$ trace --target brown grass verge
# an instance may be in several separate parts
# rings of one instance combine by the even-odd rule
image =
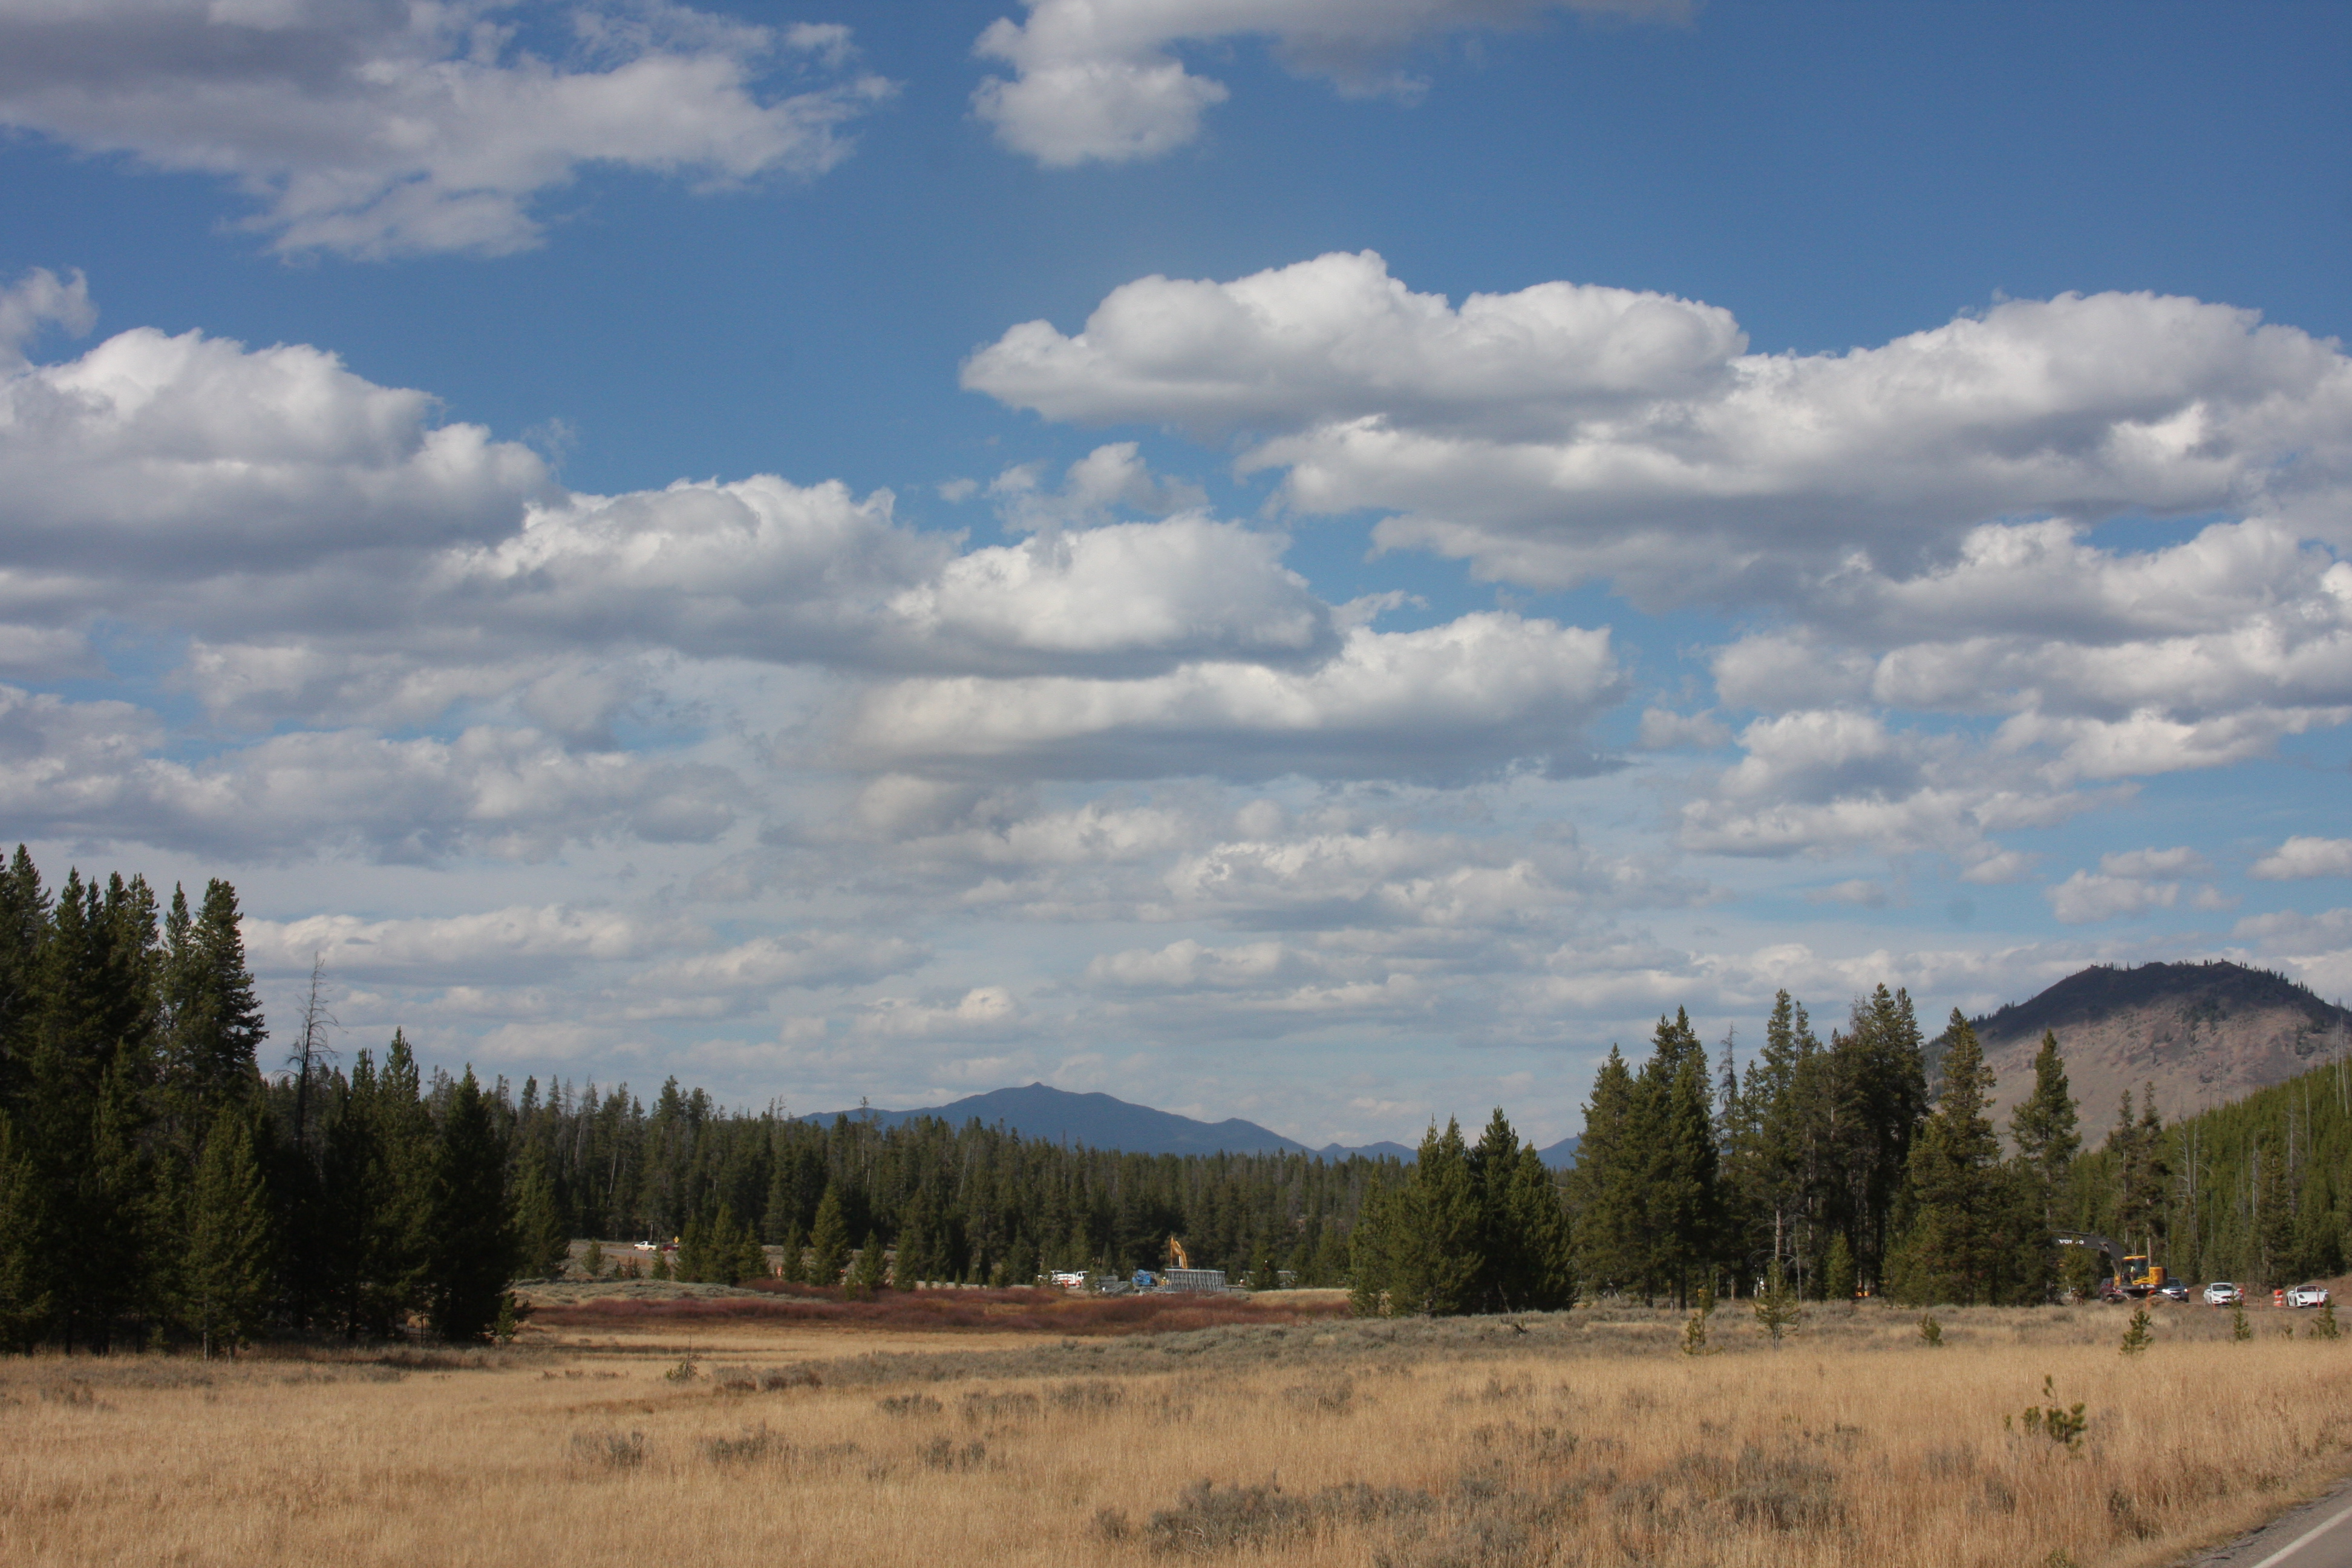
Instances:
[[[317,1352],[208,1363],[158,1356],[0,1363],[0,1563],[39,1564],[617,1564],[672,1560],[704,1563],[1041,1564],[1150,1568],[1171,1562],[1385,1568],[1819,1565],[1822,1568],[2148,1568],[2275,1511],[2352,1463],[2352,1342],[2282,1336],[2309,1315],[2258,1313],[2255,1340],[2232,1343],[2226,1314],[2158,1310],[2155,1347],[2129,1359],[2116,1351],[2126,1313],[2094,1308],[1942,1313],[1943,1346],[1922,1344],[1913,1315],[1873,1308],[1819,1312],[1779,1352],[1730,1311],[1716,1319],[1713,1355],[1679,1354],[1679,1319],[1625,1308],[1507,1321],[1323,1321],[1117,1336],[892,1338],[898,1350],[773,1363],[753,1354],[700,1355],[690,1366],[551,1347],[419,1356]],[[2088,1423],[2076,1447],[2024,1429],[2047,1380]],[[820,1332],[793,1325],[778,1341],[805,1346]]]

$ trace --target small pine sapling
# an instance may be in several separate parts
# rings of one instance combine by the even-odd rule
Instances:
[[[2151,1318],[2148,1310],[2143,1305],[2135,1312],[2120,1342],[2120,1353],[2128,1356],[2136,1355],[2147,1350],[2153,1342],[2150,1327]]]
[[[2084,1403],[2078,1402],[2063,1409],[2056,1402],[2053,1377],[2045,1373],[2042,1394],[2049,1405],[2028,1406],[2016,1425],[2009,1415],[2003,1415],[2004,1430],[2017,1431],[2020,1426],[2028,1436],[2038,1435],[2072,1451],[2080,1448],[2087,1424]]]
[[[1710,1353],[1706,1327],[1706,1312],[1703,1310],[1694,1310],[1687,1319],[1682,1338],[1681,1350],[1685,1356],[1697,1357]]]
[[[2332,1341],[2339,1339],[2339,1328],[2334,1314],[2332,1301],[2322,1303],[2317,1315],[2312,1323],[2309,1331],[2312,1338]]]
[[[1918,1321],[1917,1330],[1918,1337],[1923,1344],[1929,1347],[1940,1347],[1943,1342],[1943,1332],[1941,1325],[1932,1313],[1923,1313]]]
[[[1753,1311],[1758,1322],[1769,1337],[1776,1350],[1799,1321],[1801,1310],[1794,1292],[1789,1286],[1777,1260],[1769,1267],[1765,1288],[1754,1298]]]
[[[599,1241],[591,1239],[581,1259],[581,1266],[589,1279],[601,1279],[606,1262]]]
[[[2232,1321],[2231,1337],[2234,1342],[2242,1342],[2250,1341],[2253,1338],[2253,1331],[2246,1314],[2242,1301],[2232,1304]]]

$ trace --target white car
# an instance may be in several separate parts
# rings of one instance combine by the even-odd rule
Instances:
[[[2316,1308],[2329,1304],[2329,1295],[2326,1289],[2315,1284],[2305,1284],[2290,1289],[2286,1294],[2287,1305],[2293,1308]]]
[[[2216,1306],[2240,1304],[2242,1300],[2242,1291],[2235,1282],[2218,1280],[2210,1283],[2203,1289],[2203,1300],[2207,1304]]]

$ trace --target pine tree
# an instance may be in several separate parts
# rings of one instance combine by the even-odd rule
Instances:
[[[806,1283],[808,1273],[805,1254],[807,1240],[795,1221],[787,1223],[782,1237],[782,1279],[788,1283]]]
[[[847,1283],[847,1293],[855,1299],[870,1300],[877,1295],[886,1276],[886,1251],[878,1233],[869,1231],[863,1246],[858,1249]]]
[[[29,1352],[49,1318],[52,1308],[47,1275],[37,1250],[38,1237],[49,1232],[42,1212],[43,1194],[29,1159],[19,1152],[12,1121],[5,1109],[0,1109],[0,1350]]]
[[[1598,1074],[1585,1112],[1584,1129],[1568,1185],[1575,1224],[1577,1271],[1580,1279],[1622,1291],[1641,1288],[1647,1248],[1643,1198],[1643,1130],[1638,1126],[1633,1077],[1619,1049],[1614,1045]]]
[[[1475,1310],[1551,1310],[1571,1304],[1575,1289],[1570,1228],[1559,1188],[1534,1149],[1523,1145],[1498,1106],[1469,1159],[1480,1216],[1478,1237],[1485,1266],[1475,1290]]]
[[[1391,1252],[1398,1232],[1393,1212],[1397,1203],[1396,1195],[1384,1185],[1375,1185],[1365,1194],[1350,1239],[1349,1271],[1349,1305],[1355,1317],[1389,1316],[1397,1307],[1389,1285],[1395,1270]]]
[[[1669,1290],[1678,1309],[1687,1306],[1692,1291],[1712,1268],[1719,1237],[1720,1209],[1706,1051],[1680,1009],[1673,1020],[1660,1017],[1652,1055],[1635,1083],[1633,1124],[1640,1129],[1639,1201],[1643,1221],[1644,1289]]]
[[[1910,1151],[1908,1164],[1911,1217],[1890,1274],[1897,1295],[1915,1305],[1988,1303],[2000,1298],[2007,1251],[1997,1134],[1985,1112],[1994,1079],[1971,1026],[1955,1008],[1943,1064],[1943,1093]]]
[[[2153,1084],[2147,1087],[2139,1117],[2134,1120],[2130,1092],[2123,1094],[2117,1125],[2110,1135],[2107,1146],[2119,1163],[2114,1222],[2118,1239],[2128,1247],[2137,1243],[2142,1251],[2152,1255],[2160,1247],[2170,1173],[2164,1148],[2163,1125],[2155,1103]]]
[[[0,1110],[21,1110],[31,1086],[32,1062],[41,1017],[45,945],[48,937],[51,902],[26,846],[18,844],[13,859],[0,874]]]
[[[192,918],[184,890],[176,887],[166,925],[163,971],[170,1034],[164,1074],[169,1102],[200,1130],[208,1126],[219,1105],[246,1100],[258,1085],[257,1051],[268,1035],[243,948],[237,897],[230,883],[215,879],[208,882],[200,910]]]
[[[839,1285],[849,1258],[849,1231],[838,1187],[828,1183],[818,1205],[811,1237],[812,1256],[810,1269],[812,1282],[823,1286]],[[1026,1284],[1026,1279],[1015,1282]]]
[[[1853,1252],[1843,1231],[1833,1234],[1822,1265],[1820,1292],[1822,1300],[1826,1302],[1848,1302],[1853,1300],[1857,1282]]]
[[[2012,1137],[2024,1167],[2038,1187],[2045,1229],[2055,1222],[2056,1201],[2081,1146],[2076,1103],[2072,1096],[2064,1065],[2054,1034],[2046,1029],[2033,1063],[2035,1080],[2033,1092],[2014,1110],[2011,1123]]]
[[[1458,1124],[1450,1119],[1442,1134],[1433,1122],[1420,1146],[1417,1159],[1391,1218],[1395,1230],[1390,1245],[1390,1289],[1394,1310],[1429,1315],[1452,1315],[1475,1310],[1481,1279],[1486,1273],[1480,1195]]]
[[[249,1114],[233,1105],[221,1108],[205,1144],[191,1194],[184,1282],[184,1313],[209,1357],[215,1346],[234,1349],[259,1331],[272,1281],[275,1237],[269,1191],[256,1152]]]
[[[570,1237],[561,1216],[554,1188],[543,1152],[535,1144],[525,1151],[517,1192],[515,1222],[519,1254],[518,1267],[524,1277],[560,1278],[570,1258]]]
[[[492,1331],[515,1265],[515,1237],[504,1184],[505,1146],[469,1066],[452,1089],[440,1131],[432,1209],[432,1234],[425,1296],[428,1318],[436,1332],[452,1342],[480,1339]]]

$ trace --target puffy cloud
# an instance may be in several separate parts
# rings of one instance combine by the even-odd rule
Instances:
[[[1205,497],[1200,488],[1153,475],[1139,455],[1139,442],[1104,444],[1068,467],[1059,489],[1048,489],[1042,484],[1043,463],[1024,464],[1004,470],[988,488],[1010,526],[1031,529],[1101,521],[1114,506],[1158,516],[1202,506]]]
[[[1338,652],[1339,639],[1329,607],[1312,595],[1305,579],[1279,564],[1286,541],[1192,514],[1156,523],[1111,524],[966,552],[946,564],[935,577],[892,598],[893,637],[930,650],[933,660],[966,666],[1125,659],[1159,668],[1173,657],[1297,661]]]
[[[668,992],[706,992],[838,986],[867,983],[918,966],[929,956],[923,949],[902,939],[839,932],[806,932],[789,935],[760,937],[719,952],[681,957],[648,967],[634,978],[642,989]]]
[[[89,331],[96,321],[96,310],[89,297],[86,279],[78,270],[66,281],[46,268],[36,268],[14,284],[0,288],[0,372],[14,370],[25,363],[26,347],[45,328],[54,325],[77,334]]]
[[[2336,839],[2307,836],[2290,837],[2279,848],[2255,861],[2248,874],[2261,879],[2281,880],[2319,877],[2352,877],[2352,839]]]
[[[1969,532],[1954,560],[1905,579],[1854,563],[1823,581],[1804,612],[1815,625],[1748,634],[1716,652],[1717,693],[1732,707],[1862,706],[2009,715],[1989,742],[2007,755],[2049,758],[2050,778],[2114,778],[2227,764],[2269,752],[2281,738],[2352,719],[2352,568],[2271,519],[2210,525],[2178,545],[2132,554],[2090,546],[2074,523],[1987,524]]]
[[[929,1002],[902,998],[887,998],[872,1004],[857,1014],[854,1027],[859,1035],[887,1038],[932,1038],[964,1039],[1000,1037],[1020,1027],[1025,1013],[1009,989],[998,984],[972,988],[952,1002]]]
[[[1074,337],[1041,321],[1016,326],[967,363],[967,384],[1057,419],[1155,421],[1249,433],[1238,468],[1285,470],[1281,500],[1302,511],[1387,510],[1379,541],[1469,559],[1482,574],[1553,587],[1602,575],[1650,601],[1707,595],[1795,600],[1861,552],[1881,571],[1916,573],[1940,558],[1974,525],[2024,513],[2095,520],[2122,512],[2272,511],[2297,526],[2339,531],[2352,460],[2352,366],[2336,345],[2231,307],[2140,293],[2013,301],[1881,346],[1826,354],[1752,354],[1726,312],[1685,300],[1559,283],[1463,302],[1409,293],[1370,253],[1328,257],[1223,284],[1148,278],[1116,289]]]
[[[1508,295],[1470,295],[1457,310],[1442,297],[1412,293],[1374,252],[1335,253],[1223,284],[1153,276],[1114,289],[1073,338],[1041,320],[1016,325],[966,363],[965,385],[1060,421],[1171,423],[1204,435],[1237,428],[1302,429],[1373,420],[1460,430],[1527,420],[1546,430],[1576,415],[1620,412],[1657,397],[1694,393],[1721,380],[1747,341],[1727,311],[1658,294],[1555,281]]]
[[[2339,908],[2312,915],[2297,911],[2277,911],[2247,917],[2237,921],[2231,933],[2238,938],[2252,940],[2271,951],[2311,952],[2324,949],[2352,949],[2352,909]]]
[[[1202,112],[1229,96],[1222,83],[1191,73],[1172,51],[1175,46],[1249,36],[1268,37],[1291,69],[1330,79],[1346,92],[1416,96],[1423,87],[1386,62],[1420,38],[1454,29],[1524,26],[1555,10],[1678,18],[1688,12],[1686,0],[1028,0],[1026,20],[998,19],[981,36],[975,52],[1013,68],[1012,78],[991,77],[973,93],[974,107],[1005,145],[1050,167],[1156,157],[1197,137]]]
[[[1574,896],[1572,883],[1607,885],[1607,872],[1570,847],[1534,854],[1527,845],[1378,827],[1224,842],[1177,860],[1166,876],[1180,911],[1220,914],[1229,921],[1289,926],[1487,928],[1544,916]]]
[[[143,327],[111,337],[78,359],[0,377],[0,607],[21,613],[125,607],[121,589],[287,569],[339,552],[417,551],[510,531],[526,502],[554,494],[541,459],[521,445],[493,441],[480,426],[434,424],[432,399],[421,392],[379,387],[348,372],[333,355],[299,345],[255,350],[192,331],[173,338]]]
[[[855,754],[898,768],[939,773],[999,773],[1062,777],[1269,776],[1296,771],[1320,777],[1454,777],[1486,773],[1516,760],[1548,755],[1556,768],[1589,766],[1580,726],[1618,696],[1622,683],[1606,633],[1489,612],[1412,633],[1351,628],[1335,657],[1315,668],[1290,671],[1260,664],[1202,661],[1145,679],[1118,681],[1047,677],[1000,681],[970,677],[901,681],[875,690],[856,718],[848,742]]]
[[[347,848],[383,860],[429,860],[464,852],[521,859],[543,859],[569,842],[627,834],[654,842],[707,842],[733,822],[743,795],[740,784],[724,770],[619,752],[575,753],[529,730],[470,729],[453,739],[390,740],[356,731],[289,732],[193,765],[157,755],[164,732],[154,716],[121,701],[74,702],[0,686],[0,810],[25,830],[262,860]]]
[[[2172,909],[2179,900],[2180,887],[2177,881],[2156,882],[2135,877],[2096,874],[2078,869],[2062,883],[2044,890],[2055,917],[2069,924],[2095,922],[2160,908]]]
[[[1333,614],[1282,561],[1284,539],[1189,512],[1153,522],[1052,530],[1013,544],[961,552],[954,538],[898,524],[888,491],[856,499],[836,482],[800,487],[769,476],[604,497],[563,493],[534,452],[469,425],[437,423],[427,394],[372,384],[321,351],[297,345],[253,351],[232,342],[139,330],[116,336],[75,360],[0,374],[0,615],[37,636],[103,616],[196,631],[186,681],[219,713],[243,710],[260,721],[319,711],[424,722],[449,704],[530,688],[540,722],[587,734],[639,681],[617,663],[635,650],[868,668],[1136,672],[1207,657],[1313,661],[1338,648]],[[1074,464],[1061,498],[1095,519],[1110,508],[1183,499],[1140,469],[1131,447],[1112,447]]]
[[[591,963],[635,959],[695,939],[694,929],[674,921],[651,924],[616,910],[515,906],[496,910],[444,917],[368,921],[347,914],[325,914],[285,921],[249,918],[242,924],[248,952],[257,973],[308,973],[315,958],[334,979],[455,986],[472,981],[509,983],[567,973]]]
[[[2098,803],[2096,797],[2027,775],[1963,736],[1892,728],[1880,715],[1849,710],[1802,710],[1754,721],[1740,734],[1745,755],[1732,767],[1702,778],[1702,793],[1681,807],[1678,838],[1685,848],[1721,854],[1770,856],[1869,846],[1893,852],[1935,848],[1976,862],[1988,854],[1984,836],[2011,828],[2050,826]]]
[[[777,172],[807,178],[828,170],[849,152],[843,128],[891,94],[890,83],[847,70],[847,31],[835,26],[759,27],[659,0],[604,9],[397,0],[358,5],[338,0],[17,0],[0,10],[0,122],[52,136],[81,151],[129,153],[154,168],[222,175],[263,205],[250,226],[272,234],[280,251],[331,250],[362,257],[437,251],[511,252],[537,241],[531,200],[597,163],[688,179],[704,189]],[[535,52],[519,40],[550,27],[563,59]],[[792,81],[806,89],[778,94],[774,82]]]
[[[1636,747],[1644,751],[1665,751],[1687,748],[1711,750],[1727,744],[1733,737],[1729,729],[1710,713],[1685,715],[1651,707],[1643,712],[1637,731]]]
[[[2079,869],[2060,884],[2044,890],[2055,916],[2065,923],[2089,923],[2154,910],[2176,908],[2183,888],[2179,877],[2204,873],[2210,869],[2203,856],[2189,847],[2147,849],[2103,855],[2097,874]],[[2211,888],[2205,888],[2193,899],[2199,908],[2216,908],[2221,901]]]

